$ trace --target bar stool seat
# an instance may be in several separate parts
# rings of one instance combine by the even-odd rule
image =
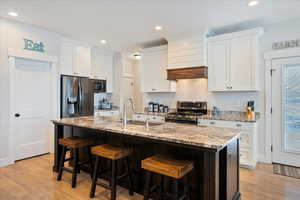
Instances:
[[[74,136],[72,137],[63,138],[59,139],[59,144],[65,146],[66,146],[70,148],[80,148],[92,145],[93,143],[93,141],[83,138],[79,138],[79,137]]]
[[[144,200],[148,200],[153,192],[159,189],[159,195],[160,199],[165,199],[165,197],[171,197],[172,200],[185,200],[183,199],[190,200],[189,184],[188,179],[188,173],[194,169],[194,165],[192,161],[183,160],[179,160],[172,158],[168,156],[160,155],[156,155],[145,159],[141,162],[142,168],[146,170],[146,178],[144,190]],[[164,177],[167,177],[172,180],[172,193],[167,192],[169,191],[164,191]],[[158,174],[160,178],[160,183],[153,186],[151,186],[151,181],[153,174]],[[178,185],[181,178],[183,181],[183,195],[179,197]]]
[[[113,160],[116,160],[121,159],[128,156],[132,153],[132,149],[128,148],[121,147],[109,144],[104,144],[92,148],[92,154],[98,156]]]
[[[166,156],[160,155],[156,155],[142,160],[142,168],[146,170],[154,172],[160,174],[177,179],[180,179],[193,170],[193,162],[191,161],[176,160],[172,158]]]
[[[96,185],[99,185],[107,189],[111,190],[111,200],[116,200],[116,190],[117,182],[123,178],[127,178],[128,182],[129,190],[129,194],[132,196],[134,193],[131,173],[129,165],[129,161],[128,156],[134,151],[130,148],[122,147],[110,144],[105,144],[97,146],[92,148],[92,154],[96,157],[96,161],[94,169],[90,194],[90,198],[95,198]],[[97,182],[97,180],[102,174],[108,172],[106,171],[110,171],[109,185],[105,184],[106,183]],[[117,161],[122,160],[120,159],[124,160],[124,164],[125,170],[124,174],[118,176]],[[101,162],[102,157],[110,161],[110,168],[104,168]]]
[[[93,172],[92,159],[91,152],[91,148],[90,146],[94,144],[94,141],[92,140],[76,137],[66,137],[68,138],[63,138],[59,139],[59,144],[63,146],[61,158],[59,165],[59,172],[57,178],[58,182],[59,181],[63,178],[62,177],[64,171],[71,173],[72,173],[72,188],[76,188],[77,173],[79,173],[82,166],[83,165],[88,163],[91,176],[92,177]],[[88,160],[83,162],[80,162],[79,157],[79,149],[82,149],[85,148],[88,156]],[[72,161],[73,163],[73,169],[71,170],[68,168],[64,167],[64,163],[68,161]],[[67,151],[71,151],[72,153],[70,158],[66,158],[66,155]]]

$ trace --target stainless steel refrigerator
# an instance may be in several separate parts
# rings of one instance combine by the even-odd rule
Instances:
[[[88,78],[63,75],[61,77],[61,115],[60,113],[61,118],[72,117],[84,116],[93,115],[94,105],[94,100],[93,89],[92,81]]]

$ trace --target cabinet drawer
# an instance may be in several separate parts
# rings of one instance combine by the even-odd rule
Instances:
[[[140,114],[133,114],[133,120],[142,121],[146,121],[146,119],[149,119],[150,122],[156,122],[161,123],[165,122],[165,117],[161,116],[154,115]]]
[[[108,117],[117,116],[119,115],[119,111],[97,111],[93,114],[96,116]]]
[[[240,155],[241,165],[243,162],[247,163],[252,160],[252,152],[250,150],[241,148],[240,151]]]
[[[240,136],[240,145],[243,147],[252,147],[253,145],[253,134],[246,132],[248,131],[243,131]]]
[[[222,120],[214,120],[202,119],[198,119],[198,125],[211,126],[216,127],[231,128],[235,128],[243,130],[247,130],[251,131],[254,130],[255,126],[255,123],[243,122],[228,121]]]
[[[146,120],[146,116],[142,114],[133,114],[133,120],[140,121],[145,121]]]

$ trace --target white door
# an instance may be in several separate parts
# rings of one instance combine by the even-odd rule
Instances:
[[[295,58],[290,58],[275,60],[272,61],[272,110],[273,110],[272,115],[273,154],[272,155],[274,163],[278,163],[300,167],[300,57],[293,57]]]
[[[15,160],[18,160],[42,154],[49,153],[49,147],[48,142],[51,129],[50,115],[51,107],[51,71],[49,63],[23,59],[15,59],[15,64],[11,71],[11,82],[10,80],[11,88],[11,104],[10,109],[12,130],[15,156]]]

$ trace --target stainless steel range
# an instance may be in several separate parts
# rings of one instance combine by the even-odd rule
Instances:
[[[195,124],[197,123],[197,119],[199,116],[206,115],[207,113],[207,102],[188,102],[186,101],[182,102],[178,101],[177,103],[177,107],[176,112],[171,112],[166,115],[166,121],[178,122],[191,123]]]

